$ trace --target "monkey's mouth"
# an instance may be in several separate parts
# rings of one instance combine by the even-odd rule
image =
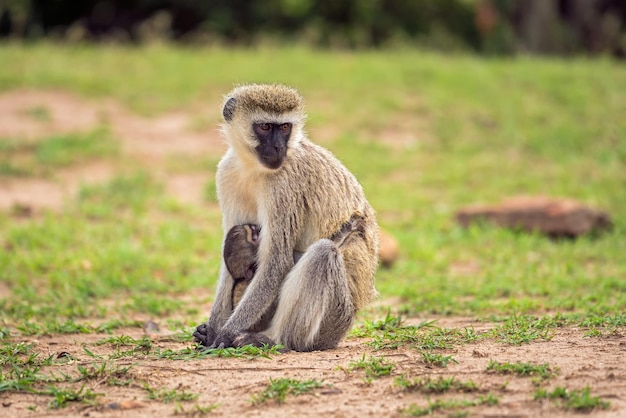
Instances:
[[[258,154],[258,158],[262,165],[267,168],[275,170],[281,167],[285,159],[286,155],[286,149],[282,149],[277,151],[271,152],[262,152]]]

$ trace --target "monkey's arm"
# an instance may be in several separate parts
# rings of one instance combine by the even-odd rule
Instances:
[[[197,341],[208,347],[212,345],[218,332],[226,322],[232,313],[232,293],[234,282],[233,278],[228,271],[224,257],[222,257],[216,294],[213,303],[208,321],[198,327],[194,335]],[[234,204],[226,205],[223,209],[222,227],[224,232],[224,236],[222,242],[222,249],[221,253],[223,254],[227,239],[228,233],[234,225],[242,224],[238,220],[246,218],[246,214],[239,213],[231,208],[238,206]],[[217,180],[218,190],[223,188],[219,186],[224,182],[224,176],[222,172],[218,170]],[[226,165],[223,160],[219,163]],[[228,189],[228,185],[224,187]]]
[[[207,347],[212,345],[218,332],[227,321],[232,312],[232,292],[234,281],[229,273],[223,260],[222,260],[217,291],[208,322],[199,326],[193,334],[196,340]]]

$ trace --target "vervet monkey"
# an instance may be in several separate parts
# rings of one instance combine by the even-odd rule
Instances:
[[[216,296],[208,322],[199,326],[194,334],[197,341],[208,347],[237,347],[248,344],[283,344],[287,350],[308,351],[334,348],[349,329],[357,312],[377,295],[374,285],[374,277],[377,265],[378,229],[374,214],[357,180],[330,152],[308,140],[304,132],[305,115],[301,96],[295,89],[281,85],[245,85],[236,88],[226,96],[222,113],[226,122],[221,127],[230,148],[219,163],[216,177],[218,199],[222,209],[224,237],[236,225],[259,225],[259,237],[256,272],[240,302],[233,308],[234,279],[223,260]],[[303,254],[296,264],[293,252]],[[260,326],[266,319],[270,319],[267,326]],[[334,239],[344,237],[339,244]]]

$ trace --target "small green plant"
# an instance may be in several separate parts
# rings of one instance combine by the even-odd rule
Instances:
[[[445,401],[439,399],[428,403],[427,407],[421,407],[413,404],[408,407],[404,410],[404,413],[411,416],[420,416],[431,415],[438,411],[446,409],[455,409],[470,406],[472,405],[468,402],[461,402],[457,400],[449,400]]]
[[[102,396],[102,394],[96,393],[82,385],[80,389],[78,390],[67,389],[50,386],[45,390],[36,392],[42,394],[50,395],[54,398],[49,403],[49,407],[56,409],[65,407],[70,402],[78,402],[93,403],[97,396]]]
[[[134,356],[140,353],[149,354],[153,346],[153,343],[149,336],[144,336],[139,339],[135,339],[128,336],[123,335],[119,336],[113,336],[98,341],[94,344],[99,345],[109,344],[117,348],[117,350],[109,356],[111,359]],[[130,350],[122,350],[121,347],[130,347]]]
[[[461,410],[459,411],[454,411],[450,412],[447,416],[449,418],[465,418],[469,415],[469,411]]]
[[[166,403],[189,401],[197,399],[200,395],[193,393],[189,392],[184,389],[180,390],[174,389],[158,389],[154,388],[147,384],[144,384],[143,387],[148,393],[149,399],[156,400]]]
[[[126,377],[133,366],[110,366],[106,361],[99,365],[94,363],[90,366],[86,366],[78,365],[77,368],[79,375],[74,381],[97,379],[106,381],[106,383],[112,386],[127,386],[132,381]]]
[[[385,319],[372,322],[366,321],[364,325],[353,330],[351,335],[355,337],[367,337],[372,339],[367,344],[375,350],[390,349],[406,346],[421,350],[446,349],[457,343],[465,343],[474,341],[479,337],[472,328],[456,329],[448,329],[434,326],[436,321],[428,320],[415,325],[404,325],[401,317],[390,316],[389,310]]]
[[[178,402],[175,403],[174,415],[177,416],[192,416],[190,417],[204,416],[209,414],[218,408],[219,404],[214,404],[210,405],[202,406],[198,404],[193,405],[193,408],[185,409],[184,405]]]
[[[34,383],[41,382],[49,382],[57,379],[40,374],[41,369],[54,363],[54,354],[44,358],[40,357],[40,353],[33,351],[33,345],[27,343],[21,342],[19,343],[5,343],[0,348],[0,367],[5,367],[8,369],[5,373],[0,370],[0,391],[15,390],[28,390]]]
[[[420,416],[431,415],[439,411],[452,411],[464,408],[483,405],[493,406],[499,404],[499,398],[489,392],[486,396],[481,396],[477,399],[473,400],[462,400],[452,399],[446,400],[438,399],[429,403],[427,407],[421,407],[413,404],[404,410],[405,414],[413,416]],[[462,416],[464,416],[463,411],[461,411]]]
[[[353,330],[351,335],[355,337],[367,337],[373,339],[367,344],[376,350],[395,348],[407,345],[418,349],[433,348],[447,348],[449,337],[446,331],[440,328],[434,327],[435,321],[423,321],[416,325],[403,325],[404,321],[400,316],[396,317],[391,315],[390,311],[388,310],[386,317],[378,321],[366,321],[364,325]],[[419,331],[427,329],[432,330],[430,333],[423,333]]]
[[[389,308],[386,315],[382,320],[374,321],[366,320],[363,326],[357,327],[352,330],[351,335],[355,337],[372,337],[377,331],[396,332],[401,328],[404,321],[401,316],[392,316]]]
[[[432,366],[443,367],[443,368],[447,367],[448,363],[453,363],[458,364],[458,361],[454,359],[451,355],[444,355],[437,353],[426,352],[422,352],[422,361],[427,365]]]
[[[603,334],[602,330],[594,327],[590,327],[585,333],[584,336],[587,337],[599,337],[603,336]]]
[[[366,378],[370,380],[372,379],[390,375],[393,370],[395,363],[389,361],[382,357],[369,356],[371,357],[366,360],[365,353],[360,360],[351,361],[348,367],[349,370],[356,370],[360,369],[365,370]]]
[[[596,396],[591,396],[589,385],[583,389],[570,392],[567,400],[565,406],[566,409],[571,409],[582,412],[590,411],[596,408],[609,409],[610,403],[603,400]]]
[[[65,334],[92,333],[94,332],[94,328],[88,324],[81,324],[77,323],[72,319],[62,322],[56,320],[47,321],[42,324],[34,323],[27,321],[24,322],[16,328],[26,335],[42,335]]]
[[[0,340],[4,340],[9,338],[11,335],[10,330],[7,328],[1,327],[0,330]]]
[[[102,364],[98,365],[94,364],[86,367],[79,364],[77,367],[77,369],[80,375],[75,381],[95,379],[100,378],[107,374],[108,370],[107,369],[107,362],[103,362]]]
[[[526,315],[512,315],[505,320],[503,324],[497,326],[490,332],[494,337],[509,344],[518,345],[529,343],[536,340],[541,339],[549,341],[553,338],[554,334],[553,329],[555,325],[550,321],[539,319]]]
[[[192,346],[177,350],[167,349],[162,349],[158,347],[154,350],[153,355],[159,358],[171,360],[185,360],[203,359],[208,357],[211,355],[207,352]]]
[[[36,388],[39,383],[49,383],[60,380],[58,379],[41,373],[42,367],[52,365],[54,361],[54,356],[52,355],[42,359],[39,354],[33,350],[34,345],[22,342],[18,343],[6,342],[0,348],[0,393],[5,392],[17,392],[22,391],[36,393]]]
[[[35,392],[35,385],[42,382],[49,382],[54,380],[47,376],[39,374],[40,367],[27,368],[19,368],[15,367],[9,372],[5,374],[0,371],[0,393],[5,392]]]
[[[258,394],[252,396],[251,400],[253,404],[260,404],[268,401],[273,400],[280,404],[284,402],[287,395],[297,396],[311,391],[322,386],[322,382],[314,379],[312,380],[300,381],[295,379],[283,378],[275,379],[271,379],[267,388]]]
[[[273,345],[275,346],[264,345],[261,347],[256,347],[252,345],[248,345],[236,348],[212,349],[205,349],[204,353],[211,357],[238,358],[256,359],[257,358],[271,358],[272,355],[279,355],[284,348],[284,345]]]
[[[84,344],[82,347],[84,353],[88,356],[92,358],[101,360],[105,358],[104,357],[92,352],[92,351],[88,349]]]
[[[25,361],[21,358],[26,355],[30,356],[33,355],[32,349],[34,345],[27,343],[23,342],[15,343],[5,342],[0,348],[0,366],[10,365],[14,363],[22,363]],[[31,361],[26,361],[29,363]]]
[[[444,393],[449,391],[464,392],[474,392],[480,390],[474,382],[470,381],[465,382],[459,381],[454,377],[440,377],[436,379],[431,379],[430,377],[423,379],[417,379],[409,380],[403,375],[395,379],[394,384],[402,390],[408,392],[435,393]]]
[[[596,408],[606,409],[610,406],[609,402],[603,400],[596,396],[592,396],[590,390],[589,386],[579,390],[570,391],[563,387],[558,386],[551,391],[551,392],[543,388],[538,388],[534,394],[534,399],[537,400],[548,399],[560,401],[559,404],[565,409],[572,409],[579,412],[588,412]]]
[[[491,359],[487,366],[487,371],[494,372],[500,374],[511,374],[523,377],[530,376],[537,376],[543,379],[549,379],[557,373],[547,363],[545,364],[537,365],[519,362],[515,363],[500,363]]]
[[[148,349],[152,346],[152,342],[149,337],[145,336],[139,339],[134,338],[126,335],[121,335],[117,336],[113,336],[99,340],[94,344],[99,345],[109,344],[117,347],[136,346],[140,348],[148,348]]]
[[[210,357],[235,358],[243,358],[253,360],[259,358],[271,358],[272,355],[279,355],[284,347],[281,345],[257,347],[251,345],[247,345],[242,347],[235,347],[210,349],[197,345],[178,350],[167,349],[163,350],[156,348],[155,355],[159,358],[163,358],[173,360],[187,360],[200,359]]]

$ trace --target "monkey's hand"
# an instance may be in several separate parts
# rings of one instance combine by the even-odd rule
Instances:
[[[206,323],[198,326],[193,334],[194,340],[202,345],[206,347],[211,347],[217,335],[216,331]]]

